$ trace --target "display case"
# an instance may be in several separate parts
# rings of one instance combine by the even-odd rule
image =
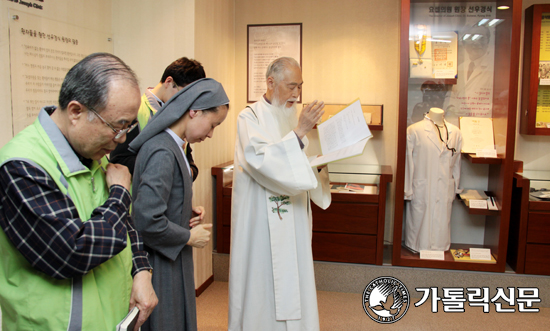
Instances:
[[[400,81],[397,167],[396,172],[396,195],[392,263],[402,266],[502,272],[505,270],[510,213],[515,135],[520,30],[521,26],[521,1],[427,1],[403,0],[402,5],[400,51]],[[458,122],[461,117],[492,117],[494,143],[497,157],[479,157],[474,154],[459,154],[461,138]],[[483,209],[473,211],[454,197],[461,189],[472,189],[488,192],[494,197],[498,211]],[[450,249],[482,248],[489,249],[496,263],[463,262],[452,257]],[[415,160],[420,154],[406,147],[411,138],[434,133],[430,139],[440,152],[428,151],[435,159]],[[424,115],[432,108],[443,108],[446,123],[439,127]],[[426,236],[427,248],[416,250],[404,244],[405,239],[412,241],[420,235]],[[460,182],[457,188],[453,180],[458,179],[455,165],[460,165]],[[424,175],[416,177],[415,169],[428,169]],[[438,251],[435,255],[428,254],[420,259],[420,252]],[[410,183],[411,193],[405,194],[406,182]],[[442,239],[443,244],[429,244]],[[444,160],[440,155],[450,155]],[[437,208],[441,213],[433,213]]]
[[[550,4],[538,4],[528,7],[525,12],[524,45],[523,70],[521,102],[520,131],[523,134],[534,135],[550,135]]]
[[[383,131],[383,105],[361,105],[362,109],[366,122],[369,127],[371,131]],[[341,104],[325,104],[324,111],[320,123],[325,121],[349,105]],[[304,104],[303,107],[305,107],[309,104]]]
[[[514,175],[514,179],[508,250],[507,262],[516,273],[550,275],[550,171],[522,170],[522,162],[516,161],[518,171]]]
[[[331,183],[332,204],[324,211],[312,203],[313,230],[312,245],[313,259],[319,261],[323,261],[374,264],[382,265],[383,256],[383,244],[387,187],[393,177],[391,167],[382,165],[375,165],[329,164],[329,179]],[[230,253],[231,199],[232,182],[229,178],[232,173],[232,162],[228,162],[212,168],[215,190],[215,209],[216,249],[218,253]],[[346,189],[345,185],[350,183],[358,186]]]

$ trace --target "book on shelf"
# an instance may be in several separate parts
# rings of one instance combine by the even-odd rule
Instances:
[[[478,190],[464,190],[463,192],[459,194],[460,198],[463,200],[467,207],[468,205],[469,207],[469,201],[472,200],[487,200],[488,198],[484,191]]]
[[[451,249],[451,254],[453,257],[454,261],[461,262],[466,262],[483,263],[496,264],[496,262],[495,258],[494,258],[491,253],[491,260],[487,260],[473,259],[470,258],[470,249]]]
[[[117,331],[133,331],[138,319],[139,313],[139,308],[136,306],[131,310],[121,322],[117,325],[116,330]]]
[[[316,158],[310,162],[310,166],[315,167],[357,156],[362,154],[368,141],[372,136],[365,119],[359,98],[345,108],[327,120],[317,126],[317,130],[321,147],[322,155]]]
[[[377,186],[375,185],[367,185],[347,183],[348,184],[331,184],[331,192],[346,193],[351,193],[372,194],[376,194],[377,192]]]

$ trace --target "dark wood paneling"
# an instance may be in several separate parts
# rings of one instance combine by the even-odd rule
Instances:
[[[230,226],[231,224],[231,196],[226,197],[225,195],[222,200],[223,207],[222,220],[222,224],[225,226]]]
[[[550,213],[546,213],[530,212],[529,215],[529,220],[527,234],[527,242],[530,243],[546,244],[550,244]]]
[[[325,210],[323,210],[312,203],[313,219],[313,231],[356,234],[376,234],[378,225],[378,205],[361,204],[353,203],[333,202],[330,207]]]
[[[376,237],[369,235],[333,234],[314,232],[312,242],[313,256],[314,260],[355,263],[375,264],[376,259]]]
[[[230,240],[231,230],[230,226],[223,226],[222,233],[222,235],[221,233],[223,239],[222,243],[221,252],[219,247],[217,252],[222,253],[230,253]]]
[[[526,250],[525,273],[532,274],[546,275],[550,275],[550,245],[532,244],[528,244]]]

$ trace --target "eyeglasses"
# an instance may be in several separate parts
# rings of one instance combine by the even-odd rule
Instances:
[[[113,130],[113,132],[117,135],[115,135],[114,139],[118,139],[122,137],[123,135],[128,133],[134,129],[139,123],[140,122],[137,122],[132,125],[131,125],[125,129],[116,130],[113,126],[100,116],[98,112],[93,108],[89,106],[87,107],[106,125]]]

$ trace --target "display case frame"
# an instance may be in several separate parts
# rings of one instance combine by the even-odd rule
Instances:
[[[383,265],[385,216],[388,185],[394,177],[390,166],[380,165],[329,164],[329,178],[331,184],[346,183],[362,184],[376,186],[376,192],[368,193],[357,193],[331,192],[333,202],[325,211],[311,202],[313,220],[312,237],[312,252],[314,260],[319,261]],[[217,253],[230,253],[231,214],[232,174],[233,160],[211,168],[213,180],[215,199],[215,205],[214,221],[216,248]],[[343,219],[343,222],[334,222],[338,219]]]
[[[527,274],[550,275],[550,201],[530,197],[531,189],[550,189],[550,171],[535,171],[523,170],[523,162],[516,160],[516,173],[514,173],[514,179],[512,201],[512,210],[510,224],[507,261],[511,268],[518,274]]]
[[[451,6],[456,3],[466,6],[477,1],[416,1],[402,0],[400,40],[400,72],[399,111],[395,211],[392,260],[392,265],[416,267],[501,272],[505,271],[509,224],[514,152],[518,80],[520,30],[521,22],[521,0],[516,0],[489,2],[501,6],[509,6],[508,10],[497,11],[496,17],[504,20],[495,29],[495,54],[494,67],[500,69],[494,71],[493,84],[492,113],[495,142],[499,157],[495,159],[477,158],[471,155],[465,155],[461,161],[477,164],[485,164],[488,169],[486,178],[488,191],[493,193],[498,207],[498,212],[488,211],[484,214],[485,219],[483,241],[477,245],[451,242],[451,249],[474,247],[489,248],[497,261],[497,264],[481,263],[455,262],[449,251],[445,252],[444,260],[434,260],[420,259],[419,254],[410,251],[402,245],[405,201],[404,197],[408,110],[409,85],[416,83],[409,76],[409,42],[411,19],[411,5],[431,3]],[[441,84],[448,84],[448,81],[435,82]]]
[[[370,118],[370,122],[366,121],[370,131],[383,131],[383,105],[367,105],[361,104],[362,111],[365,116]],[[324,122],[345,108],[350,105],[340,104],[325,104],[324,111],[320,123]],[[307,107],[309,104],[304,102],[303,108]],[[315,129],[318,126],[314,126]]]
[[[521,102],[520,127],[520,133],[528,135],[550,135],[550,127],[537,127],[536,123],[537,115],[537,108],[540,84],[539,70],[542,30],[542,17],[545,13],[550,14],[550,4],[537,4],[531,6],[525,10],[524,37],[524,47],[523,64]]]

